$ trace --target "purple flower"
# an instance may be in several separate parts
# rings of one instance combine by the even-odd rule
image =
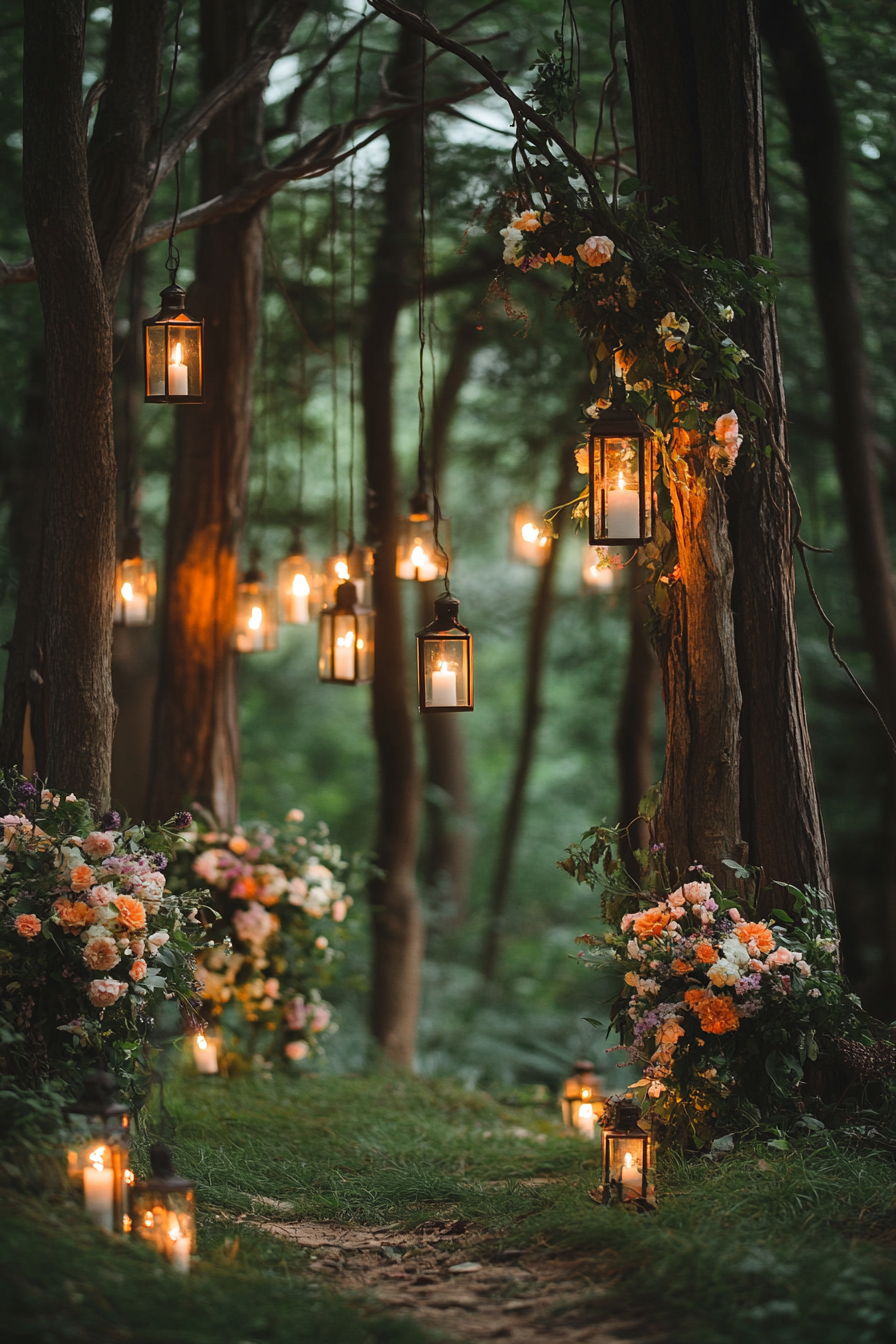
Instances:
[[[24,806],[33,800],[38,796],[38,790],[34,785],[27,781],[18,785],[15,790],[15,797],[20,806]]]
[[[164,870],[167,866],[168,861],[165,855],[160,852],[158,852],[148,856],[153,868],[159,871]]]
[[[735,983],[735,993],[740,996],[760,988],[761,982],[761,974],[757,972],[739,979]]]
[[[192,814],[188,811],[178,811],[167,823],[168,828],[172,830],[184,830],[190,827],[193,821]]]
[[[121,829],[121,816],[117,811],[111,810],[106,812],[99,823],[99,830],[104,831],[117,831]]]
[[[656,854],[663,853],[665,850],[665,845],[662,843],[659,843],[651,845],[650,850],[651,853]]]
[[[716,912],[718,909],[718,905],[712,897],[708,897],[702,903],[704,909],[710,912]]]

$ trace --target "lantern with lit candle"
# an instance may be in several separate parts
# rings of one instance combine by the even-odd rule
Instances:
[[[459,601],[449,593],[444,593],[435,600],[435,618],[425,629],[416,634],[418,674],[418,706],[421,713],[473,711],[473,639],[468,629],[458,622]]]
[[[128,1182],[133,1178],[128,1166],[129,1113],[127,1106],[111,1101],[116,1087],[114,1077],[102,1071],[94,1071],[85,1078],[79,1100],[63,1108],[71,1126],[68,1137],[68,1168],[70,1179],[83,1190],[85,1212],[92,1221],[109,1232],[128,1231],[125,1192]]]
[[[375,612],[358,605],[355,584],[346,580],[338,586],[335,603],[322,608],[319,619],[319,679],[324,682],[334,682],[344,684],[359,684],[371,682],[373,675]]]
[[[564,1125],[588,1139],[595,1139],[595,1125],[599,1123],[604,1111],[604,1099],[600,1080],[594,1071],[592,1061],[580,1060],[573,1065],[573,1075],[565,1082],[561,1105]]]
[[[513,558],[524,563],[541,567],[550,555],[552,547],[552,539],[545,526],[543,515],[531,505],[521,504],[514,509],[512,525],[511,548]]]
[[[615,587],[617,577],[621,571],[620,566],[609,562],[608,552],[604,549],[585,545],[583,552],[582,579],[584,587],[599,592],[609,592]]]
[[[607,1102],[603,1138],[603,1182],[601,1194],[603,1203],[623,1203],[637,1201],[653,1202],[654,1192],[651,1180],[652,1154],[650,1137],[639,1126],[641,1111],[630,1095],[620,1098],[612,1098]]]
[[[159,294],[163,304],[158,315],[144,321],[145,383],[145,401],[197,405],[203,401],[203,321],[192,320],[185,312],[186,293],[181,286],[173,282]]]
[[[346,560],[349,581],[355,586],[357,602],[362,608],[372,600],[372,580],[374,569],[374,551],[372,547],[357,543],[352,540],[346,555]]]
[[[219,1074],[218,1052],[219,1038],[208,1031],[199,1031],[192,1038],[193,1061],[198,1073],[207,1076]]]
[[[134,1181],[130,1191],[131,1234],[148,1242],[180,1272],[187,1273],[196,1242],[196,1221],[193,1183],[176,1175],[173,1167],[171,1151],[165,1143],[155,1143],[150,1147],[151,1176],[145,1180]]]
[[[253,552],[250,564],[237,588],[236,601],[236,619],[232,643],[238,652],[245,653],[277,649],[277,628],[275,595],[265,581],[266,577],[258,566],[258,553]]]
[[[426,583],[446,576],[450,558],[450,520],[430,511],[428,494],[418,493],[411,498],[409,515],[397,519],[396,576],[403,579]]]
[[[139,533],[132,533],[124,542],[122,556],[116,567],[114,620],[116,624],[132,626],[147,626],[152,624],[154,619],[157,588],[157,575],[154,561],[142,557]]]
[[[589,504],[589,540],[592,546],[619,544],[638,546],[651,540],[655,526],[654,465],[654,434],[626,404],[624,382],[615,382],[611,406],[599,412],[590,425],[588,440],[589,470],[588,500]]]
[[[314,577],[311,565],[300,543],[295,542],[289,555],[278,565],[278,588],[280,603],[280,617],[285,624],[308,625],[311,619],[314,591]]]

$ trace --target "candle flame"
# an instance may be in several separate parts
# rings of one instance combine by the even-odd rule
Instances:
[[[618,489],[623,492],[626,488],[623,470],[620,470],[618,476]]]
[[[581,1092],[581,1096],[583,1100],[590,1098],[591,1092],[589,1088],[582,1088]]]
[[[623,1158],[623,1165],[627,1170],[631,1170],[634,1165],[634,1160],[630,1151],[626,1151]]]
[[[143,1222],[145,1227],[150,1228],[153,1226],[153,1216],[152,1212],[147,1212],[144,1216]]]
[[[181,365],[183,363],[182,352],[182,347],[180,342],[176,342],[172,358],[172,362],[177,365]]]
[[[593,1106],[587,1102],[580,1105],[579,1110],[579,1120],[589,1120],[593,1118],[594,1114]]]
[[[125,1214],[122,1218],[122,1229],[124,1233],[131,1233],[132,1223],[131,1217]]]
[[[295,596],[306,596],[310,595],[310,587],[306,577],[300,573],[295,575],[292,585],[292,591]]]
[[[337,646],[342,647],[351,648],[354,642],[354,632],[350,630],[343,636],[337,637],[336,642]],[[359,648],[363,647],[363,643],[359,639],[358,646]]]
[[[124,1173],[124,1180],[127,1185],[132,1185],[135,1181],[135,1177],[133,1171],[127,1168]]]
[[[251,612],[248,622],[248,629],[255,631],[260,630],[263,622],[263,612],[261,607],[257,606],[253,606]]]
[[[358,650],[362,650],[364,647],[364,642],[360,637],[357,641],[357,646]]]
[[[168,1235],[173,1243],[181,1239],[181,1234],[176,1212],[169,1212],[168,1227]]]
[[[438,671],[443,673],[448,671],[447,662],[443,659],[439,664]]]
[[[120,590],[121,596],[125,602],[133,600],[134,595],[133,588],[130,582],[124,582],[121,586]]]
[[[349,580],[349,572],[347,564],[344,560],[338,560],[335,565],[335,575],[340,581],[344,582]]]
[[[410,559],[414,568],[420,568],[428,563],[428,557],[422,546],[418,544],[412,550]]]
[[[93,1166],[95,1170],[100,1171],[104,1170],[104,1155],[106,1151],[105,1146],[100,1146],[88,1155],[88,1159]]]
[[[535,544],[539,539],[540,533],[540,529],[532,523],[525,523],[521,528],[521,536],[524,541],[531,544]]]
[[[196,1045],[201,1050],[206,1050],[208,1047],[208,1043],[204,1035],[200,1033],[196,1038]]]

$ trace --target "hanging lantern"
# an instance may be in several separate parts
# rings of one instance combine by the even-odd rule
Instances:
[[[236,620],[233,638],[234,647],[241,653],[273,650],[277,648],[277,631],[276,604],[274,592],[265,582],[266,576],[258,566],[258,553],[253,551],[249,567],[237,587],[236,602]]]
[[[615,381],[611,406],[600,411],[589,427],[588,447],[589,463],[589,540],[592,547],[610,544],[639,546],[651,540],[655,526],[654,465],[654,440],[652,432],[626,404],[624,382]]]
[[[593,1140],[595,1136],[595,1126],[603,1115],[605,1104],[600,1079],[595,1073],[593,1062],[580,1060],[573,1065],[573,1076],[566,1080],[561,1105],[564,1126],[577,1131],[585,1138]]]
[[[278,568],[278,587],[280,607],[280,619],[284,624],[308,625],[311,619],[314,594],[314,576],[312,568],[301,544],[297,541],[292,548],[292,553],[280,562]]]
[[[194,1190],[193,1182],[175,1175],[170,1148],[165,1143],[154,1143],[150,1149],[152,1176],[145,1180],[133,1182],[130,1193],[131,1234],[149,1243],[170,1262],[173,1268],[183,1273],[189,1272],[190,1256],[195,1251],[196,1229]]]
[[[140,536],[136,532],[125,539],[121,558],[116,565],[114,620],[116,624],[131,626],[149,626],[154,620],[157,589],[157,576],[155,562],[142,556]]]
[[[585,587],[596,591],[609,592],[616,586],[617,577],[621,571],[620,566],[612,563],[606,563],[610,558],[606,548],[596,548],[586,544],[583,550],[582,581]]]
[[[193,1060],[198,1074],[211,1076],[219,1074],[218,1052],[220,1038],[208,1031],[200,1031],[192,1037]]]
[[[374,553],[373,548],[353,542],[346,555],[349,580],[355,585],[358,605],[363,606],[372,600],[372,580],[374,569]]]
[[[335,605],[337,592],[340,585],[350,581],[349,568],[347,554],[343,552],[326,558],[323,567],[324,582],[323,587],[323,603],[327,606]]]
[[[335,603],[322,608],[319,619],[319,680],[326,682],[336,682],[344,684],[363,684],[371,681],[373,676],[375,612],[358,605],[355,585],[345,580],[337,589]]]
[[[552,547],[552,539],[546,530],[543,516],[534,506],[527,504],[517,505],[513,514],[511,544],[512,558],[527,564],[540,567],[544,564],[550,555]]]
[[[145,401],[199,405],[203,400],[203,320],[195,321],[184,312],[186,291],[173,282],[160,293],[162,305],[158,315],[144,321],[145,378]]]
[[[436,537],[436,517],[430,512],[428,496],[424,493],[418,493],[411,498],[409,515],[397,518],[396,574],[398,578],[426,583],[446,576],[450,559],[450,519],[438,516],[438,537]]]
[[[603,1128],[603,1184],[601,1188],[601,1198],[603,1203],[623,1203],[635,1201],[654,1201],[654,1191],[650,1179],[652,1164],[651,1139],[638,1125],[642,1113],[629,1094],[622,1098],[612,1098],[605,1104],[606,1122]]]
[[[127,1106],[111,1101],[116,1088],[114,1077],[100,1070],[87,1074],[84,1080],[82,1093],[78,1100],[64,1108],[65,1116],[71,1120],[68,1153],[68,1170],[70,1178],[83,1190],[84,1207],[89,1218],[108,1232],[130,1231],[124,1191],[133,1178],[128,1166],[129,1113]]]
[[[420,713],[473,711],[473,638],[469,631],[458,622],[459,601],[448,592],[435,600],[435,619],[422,631],[417,633],[418,705]]]

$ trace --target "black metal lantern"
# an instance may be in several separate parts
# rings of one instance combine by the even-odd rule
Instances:
[[[403,579],[427,583],[446,576],[450,558],[450,521],[436,512],[430,512],[428,495],[421,492],[411,497],[409,515],[397,518],[396,576]]]
[[[64,1113],[71,1123],[68,1139],[68,1172],[74,1183],[82,1188],[85,1211],[91,1220],[109,1232],[129,1231],[130,1226],[126,1211],[125,1187],[133,1178],[128,1168],[129,1108],[111,1100],[117,1084],[110,1074],[97,1070],[85,1076],[81,1095],[76,1102],[64,1107]]]
[[[416,635],[418,675],[418,706],[421,713],[473,711],[473,638],[468,629],[458,622],[459,602],[452,594],[446,592],[435,600],[435,619]]]
[[[579,1059],[573,1066],[573,1075],[565,1081],[561,1107],[564,1125],[570,1129],[575,1130],[588,1139],[595,1139],[595,1125],[599,1123],[605,1107],[601,1081],[594,1071],[593,1062]]]
[[[592,546],[621,545],[639,546],[651,540],[655,526],[654,465],[654,432],[626,405],[624,384],[617,381],[614,386],[612,404],[599,413],[590,425],[588,441],[589,469],[589,541]]]
[[[605,1111],[605,1123],[603,1127],[603,1182],[601,1194],[603,1203],[622,1203],[638,1201],[653,1202],[654,1190],[650,1179],[652,1164],[651,1139],[639,1126],[642,1111],[630,1096],[608,1100]]]
[[[344,684],[361,684],[370,682],[373,677],[375,612],[358,605],[355,584],[346,580],[337,587],[335,603],[322,608],[319,619],[319,679],[324,682],[334,682]]]
[[[199,404],[203,402],[203,342],[204,320],[192,320],[185,312],[186,291],[173,282],[160,293],[162,305],[158,315],[144,321],[145,382],[145,402]]]
[[[151,1177],[133,1183],[130,1193],[131,1234],[148,1242],[180,1272],[187,1273],[196,1241],[196,1221],[193,1183],[175,1174],[170,1148],[165,1143],[155,1143],[150,1147]]]

